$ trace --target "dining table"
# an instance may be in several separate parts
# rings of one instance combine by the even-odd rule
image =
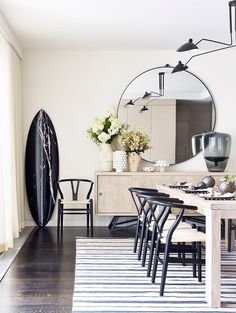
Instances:
[[[182,200],[187,204],[197,206],[197,212],[205,216],[206,221],[205,264],[205,295],[208,306],[212,308],[221,308],[221,219],[236,219],[236,199],[224,200],[208,200],[196,194],[185,193],[182,189],[170,188],[169,186],[157,185],[157,189],[162,192],[168,193],[172,197],[176,197]]]

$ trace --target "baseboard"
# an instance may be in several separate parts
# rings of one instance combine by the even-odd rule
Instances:
[[[85,216],[75,216],[74,218],[71,216],[65,216],[64,221],[64,226],[86,226],[86,220]],[[100,216],[94,218],[94,226],[108,226],[112,218],[112,216]],[[36,226],[35,221],[34,223],[33,219],[29,219],[25,220],[25,225],[28,226]],[[56,219],[52,219],[48,222],[47,226],[57,226],[57,221]]]
[[[33,229],[33,227],[26,227],[20,232],[20,236],[12,241],[14,242],[13,247],[13,248],[8,249],[7,251],[0,255],[0,281],[1,281],[7,272],[10,266],[14,260],[20,250],[30,234]]]

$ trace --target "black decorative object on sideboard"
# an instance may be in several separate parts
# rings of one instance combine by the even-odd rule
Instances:
[[[231,137],[229,134],[217,132],[210,132],[202,135],[202,149],[203,155],[209,172],[223,172],[225,169],[229,158],[231,147]]]
[[[53,212],[56,200],[57,190],[56,182],[58,181],[59,169],[59,158],[57,138],[54,127],[50,118],[44,110],[40,110],[34,118],[31,124],[28,135],[26,147],[25,166],[26,189],[30,211],[35,222],[39,227],[43,227],[47,224],[51,217]]]

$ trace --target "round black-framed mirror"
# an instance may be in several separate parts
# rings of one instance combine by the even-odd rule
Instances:
[[[180,163],[190,159],[201,151],[199,138],[201,133],[213,131],[215,127],[216,117],[216,112],[214,100],[211,93],[205,83],[198,77],[194,74],[188,71],[184,71],[172,74],[171,73],[173,66],[165,65],[166,66],[155,67],[142,72],[129,82],[122,93],[119,100],[117,110],[117,116],[131,127],[141,129],[151,137],[151,148],[143,154],[143,159],[150,162],[154,162],[157,160],[165,160],[172,165]]]

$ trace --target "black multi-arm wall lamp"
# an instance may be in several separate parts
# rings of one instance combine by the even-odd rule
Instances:
[[[129,105],[134,105],[136,101],[137,101],[140,99],[152,99],[149,101],[141,108],[140,113],[144,112],[148,110],[148,105],[153,101],[162,96],[164,96],[164,72],[160,72],[158,73],[159,77],[159,92],[156,92],[152,91],[148,92],[146,91],[143,96],[139,97],[134,100],[131,100],[125,104],[126,106]]]
[[[233,24],[232,17],[232,12],[234,8],[235,29],[234,27],[235,35],[236,38],[236,0],[229,2],[229,14],[230,34],[230,43],[227,43],[219,41],[204,38],[200,40],[195,44],[192,39],[188,39],[190,40],[177,49],[178,52],[189,51],[189,50],[198,49],[198,44],[199,44],[204,41],[206,41],[210,42],[224,45],[224,47],[208,51],[191,56],[188,61],[184,64],[180,61],[178,63],[171,72],[173,73],[185,70],[188,68],[187,64],[195,57],[207,54],[214,52],[223,50],[228,49],[234,47],[236,47],[236,44],[233,45],[233,37],[232,33],[233,29],[232,24]]]

